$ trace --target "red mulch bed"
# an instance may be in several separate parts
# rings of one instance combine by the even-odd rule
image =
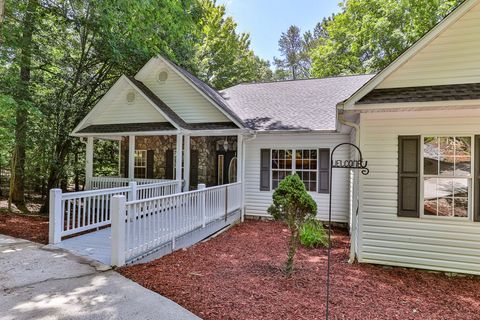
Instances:
[[[181,250],[150,263],[126,267],[118,270],[124,275],[144,286],[173,300],[204,319],[324,319],[326,249],[299,249],[296,260],[296,273],[288,280],[281,271],[286,258],[286,243],[289,233],[283,225],[274,222],[248,221],[207,242],[198,244],[186,250]],[[442,274],[402,268],[389,268],[365,264],[348,264],[349,237],[345,231],[337,230],[334,237],[331,299],[331,319],[480,319],[480,277],[448,277]]]
[[[32,216],[16,214],[0,214],[0,234],[2,234],[25,239],[36,242],[44,244],[48,244],[48,218],[39,216]]]

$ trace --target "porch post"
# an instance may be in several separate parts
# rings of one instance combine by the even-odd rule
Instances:
[[[134,172],[135,144],[135,137],[134,135],[130,135],[129,138],[129,147],[128,168],[128,178],[133,179],[134,179]]]
[[[91,178],[93,177],[93,158],[94,138],[92,137],[88,137],[87,139],[86,150],[85,171],[86,185],[86,189],[90,189]]]
[[[241,220],[243,223],[244,219],[244,205],[245,195],[244,188],[245,184],[243,180],[244,158],[244,150],[243,135],[238,135],[237,138],[237,182],[241,182],[240,206],[241,214]]]
[[[189,135],[185,135],[184,140],[185,138],[184,145],[184,180],[185,182],[184,187],[184,191],[189,191],[190,165],[190,137]]]
[[[181,181],[182,179],[182,168],[183,142],[183,134],[177,134],[176,141],[176,168],[175,179]],[[178,191],[179,192],[181,192],[181,184]]]

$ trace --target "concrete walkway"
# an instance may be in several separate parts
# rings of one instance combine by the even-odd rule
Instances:
[[[171,319],[200,319],[177,304],[141,286],[113,271],[107,266],[74,255],[64,250],[38,244],[21,239],[0,235],[0,320],[21,319],[158,319],[166,320]]]

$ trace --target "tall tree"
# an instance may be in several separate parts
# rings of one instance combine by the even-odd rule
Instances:
[[[289,74],[288,78],[294,80],[300,78],[309,78],[310,59],[308,53],[308,46],[312,38],[310,33],[306,34],[302,39],[301,30],[296,26],[292,24],[286,32],[283,32],[278,42],[279,48],[282,58],[274,58],[274,64],[278,70],[276,73],[277,75],[286,74],[287,69]]]
[[[36,13],[38,5],[37,0],[29,0],[25,8],[21,25],[22,33],[19,41],[17,58],[18,62],[19,74],[15,96],[17,103],[15,133],[15,147],[13,155],[12,168],[12,174],[9,198],[9,203],[13,202],[18,205],[23,205],[25,200],[24,197],[24,178],[27,134],[27,129],[28,109],[31,104],[30,81],[31,77],[32,59],[33,35],[36,22]]]
[[[214,1],[210,0],[200,0],[202,11],[202,16],[199,22],[200,30],[200,40],[196,46],[196,52],[197,70],[192,70],[198,74],[200,78],[218,89],[222,89],[243,82],[247,82],[267,80],[271,78],[271,72],[268,62],[257,57],[250,48],[250,43],[249,34],[236,32],[237,25],[232,17],[227,17],[225,11],[225,6],[221,5],[216,5]]]
[[[346,74],[371,73],[382,69],[437,23],[457,5],[463,1],[461,0],[349,0],[340,4],[342,12],[336,15],[330,20],[324,20],[320,29],[323,38],[312,52],[312,75],[319,77]]]

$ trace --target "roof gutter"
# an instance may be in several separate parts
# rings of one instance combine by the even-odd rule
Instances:
[[[352,204],[356,201],[356,209],[355,213],[352,211],[350,231],[350,239],[351,237],[350,246],[350,250],[349,263],[354,263],[356,256],[356,243],[358,235],[358,228],[357,221],[359,210],[359,180],[358,178],[353,181],[353,187]],[[339,103],[336,108],[337,112],[337,118],[340,123],[351,128],[355,129],[355,144],[360,147],[360,125],[356,123],[352,122],[346,120],[344,116],[344,103]]]

